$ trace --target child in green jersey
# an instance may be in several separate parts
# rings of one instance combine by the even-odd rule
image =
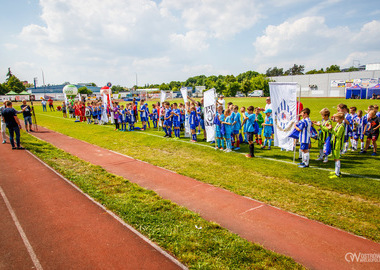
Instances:
[[[334,115],[333,116],[335,122],[337,122],[337,125],[333,128],[331,124],[326,124],[326,126],[322,126],[322,130],[324,131],[328,131],[332,133],[331,143],[332,153],[332,157],[334,158],[335,164],[335,174],[329,177],[332,178],[336,178],[341,176],[340,169],[341,164],[340,161],[341,151],[343,147],[345,131],[345,126],[343,122],[345,118],[345,117],[344,113],[340,112],[339,112]]]
[[[319,131],[318,132],[318,143],[319,155],[317,159],[315,160],[320,161],[324,160],[322,161],[325,163],[329,162],[328,161],[328,156],[324,154],[323,150],[326,142],[326,140],[329,135],[329,131],[326,131],[322,130],[322,127],[326,127],[327,124],[331,125],[332,123],[330,119],[330,111],[326,108],[325,108],[320,111],[321,117],[322,115],[322,120],[321,122],[317,122],[313,121],[313,124],[320,127]]]

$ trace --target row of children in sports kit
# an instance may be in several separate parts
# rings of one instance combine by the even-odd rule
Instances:
[[[302,162],[298,164],[300,168],[304,168],[309,167],[309,150],[311,146],[312,125],[319,126],[318,142],[319,154],[318,161],[328,162],[328,156],[331,154],[335,162],[335,170],[329,178],[341,177],[340,169],[341,165],[340,160],[341,155],[346,153],[348,149],[350,140],[353,152],[357,149],[358,141],[361,141],[361,153],[365,154],[372,141],[373,151],[372,155],[376,155],[377,147],[377,140],[379,135],[380,121],[380,114],[378,111],[378,106],[369,106],[366,115],[363,115],[363,111],[359,110],[355,107],[348,108],[344,103],[337,106],[337,113],[330,118],[330,111],[326,108],[322,109],[320,113],[322,117],[322,121],[311,121],[309,117],[310,115],[310,109],[306,108],[301,111],[302,120],[295,124],[295,128],[299,133],[298,138],[300,142],[300,150]],[[338,123],[333,127],[332,121]]]

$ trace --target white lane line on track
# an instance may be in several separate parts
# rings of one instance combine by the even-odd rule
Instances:
[[[370,177],[362,175],[353,174],[342,172],[340,173],[343,175],[359,178],[368,179],[376,181],[380,181],[380,178]],[[298,166],[297,163],[292,162],[284,160],[278,160],[273,158],[262,156],[256,156],[254,157],[259,158],[277,162],[289,164]],[[216,147],[209,145],[199,144],[188,141],[178,140],[175,141],[178,142],[190,144],[203,147],[210,148],[214,149]],[[144,135],[157,137],[159,138],[166,139],[162,136],[145,132],[135,132],[135,134],[140,134]],[[317,167],[313,166],[310,166],[309,168],[323,171],[334,172],[335,170],[324,168]],[[43,115],[45,116],[66,120],[73,120],[69,118],[65,118],[49,115]],[[231,152],[229,153],[242,154],[246,154],[248,153],[236,152]],[[104,127],[109,128],[113,128],[113,126],[101,125]]]
[[[1,194],[9,212],[11,215],[15,225],[17,229],[32,260],[34,265],[37,270],[41,270],[43,269],[26,235],[12,207],[3,190],[0,185],[0,194]]]
[[[124,222],[121,218],[101,204],[92,198],[92,197],[85,193],[77,186],[72,182],[56,171],[51,167],[39,158],[29,151],[27,149],[27,152],[37,160],[70,185],[96,205],[102,209],[110,215],[124,226],[135,234],[152,247],[164,256],[175,264],[182,269],[188,269],[188,268],[171,255],[149,239],[134,228],[128,224]]]

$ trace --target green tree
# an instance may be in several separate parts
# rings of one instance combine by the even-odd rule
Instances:
[[[270,80],[263,75],[261,74],[251,79],[252,87],[253,90],[264,90],[264,96],[269,96],[269,82]]]
[[[266,72],[266,76],[268,77],[279,76],[285,75],[284,74],[283,68],[280,68],[275,67],[271,68],[268,68]]]
[[[314,69],[307,72],[304,74],[317,74],[324,73],[324,71],[322,67],[320,70],[318,70]]]
[[[85,94],[89,95],[93,93],[92,91],[85,86],[82,87],[81,87],[78,89],[78,93],[81,94]]]
[[[336,73],[341,72],[340,67],[341,66],[335,65],[331,65],[331,66],[326,68],[326,73]]]
[[[16,76],[11,74],[7,79],[5,85],[8,90],[9,91],[13,91],[17,93],[19,93],[25,90],[26,90],[26,88],[23,84]],[[10,73],[10,69],[9,71],[8,75]]]
[[[124,92],[125,90],[125,88],[119,85],[114,86],[116,85],[112,86],[111,89],[112,93],[116,94],[120,92]]]
[[[259,73],[255,71],[249,71],[242,73],[237,76],[236,77],[237,81],[240,83],[241,83],[246,80],[249,80],[254,77],[258,75],[259,75]]]
[[[252,84],[250,79],[247,79],[243,81],[242,84],[241,90],[243,94],[244,93],[247,97],[248,93],[252,90]]]
[[[92,83],[91,81],[90,86],[97,87],[97,86],[93,81]]]
[[[1,84],[0,85],[0,95],[4,95],[9,92],[9,90],[6,85],[5,83]]]
[[[351,66],[347,71],[347,72],[358,71],[359,71],[359,68],[357,68],[353,66]]]
[[[162,83],[159,87],[160,90],[170,90],[169,85],[164,83]]]
[[[225,89],[224,95],[230,97],[235,97],[238,91],[240,91],[241,87],[240,83],[236,81],[232,81],[234,82],[230,82],[227,86],[226,91]]]
[[[219,94],[223,94],[226,90],[227,86],[226,88],[226,82],[225,84],[224,80],[218,79],[215,84],[215,88],[217,93]]]
[[[285,75],[302,75],[304,70],[304,65],[300,65],[294,64],[293,67],[289,68],[286,72],[285,70]]]

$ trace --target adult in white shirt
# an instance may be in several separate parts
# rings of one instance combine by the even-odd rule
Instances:
[[[225,103],[224,96],[222,95],[220,95],[218,100],[217,101],[218,106],[222,106],[223,108],[223,112],[225,109]]]
[[[266,103],[265,110],[268,110],[269,109],[273,111],[271,102],[271,98],[269,97],[266,98]]]

